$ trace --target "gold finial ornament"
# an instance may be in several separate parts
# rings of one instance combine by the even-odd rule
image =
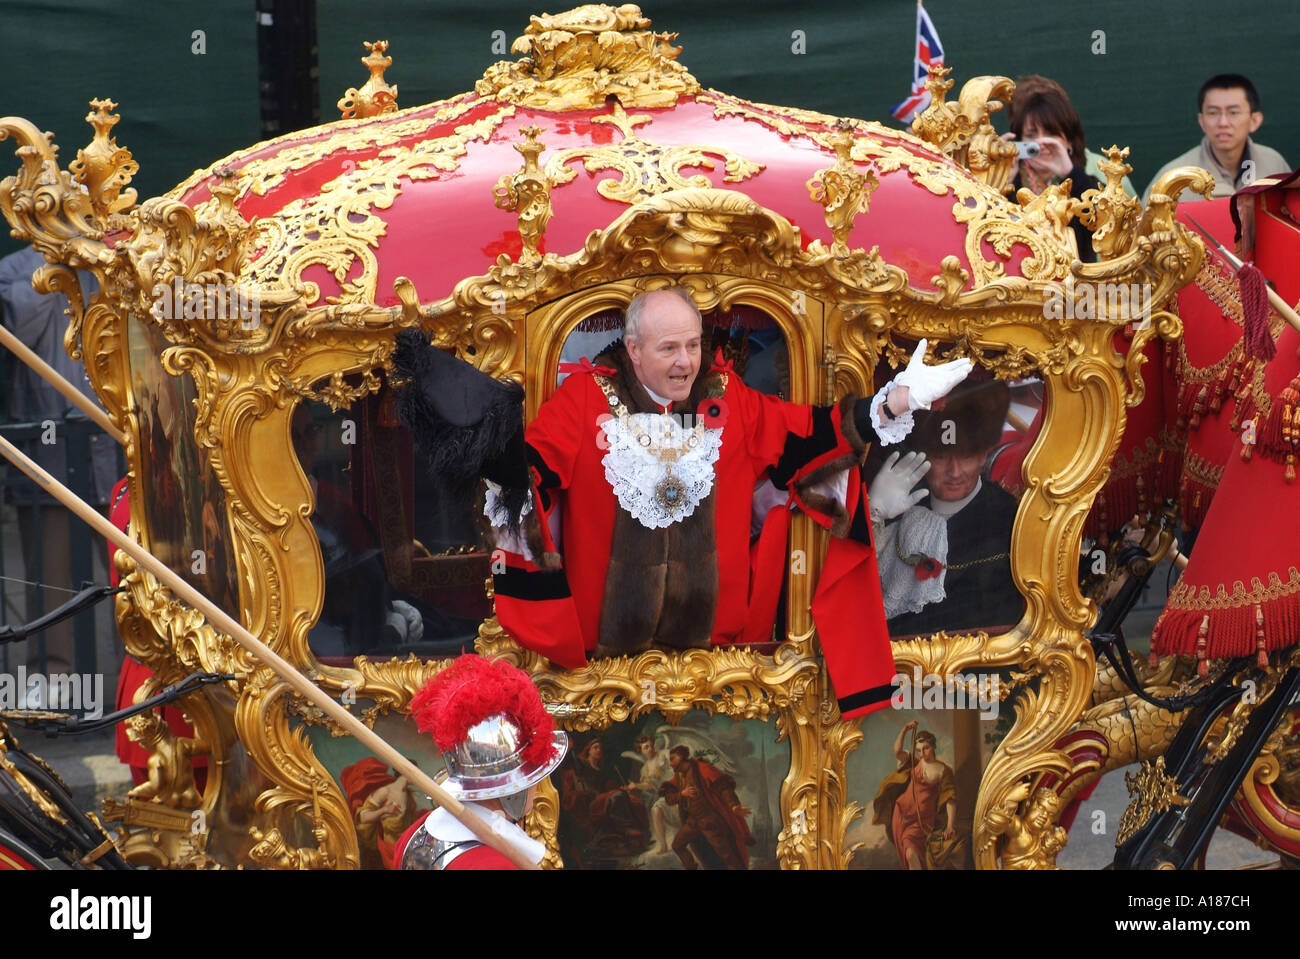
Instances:
[[[1010,182],[1017,150],[998,136],[989,117],[1003,108],[1002,98],[1010,98],[1015,85],[1009,78],[1000,76],[977,76],[964,83],[956,104],[946,102],[946,95],[955,83],[948,78],[951,69],[937,63],[931,65],[926,83],[931,99],[929,106],[913,120],[912,131],[971,172],[974,178],[1000,191]]]
[[[527,55],[517,62],[502,61],[490,67],[474,88],[479,95],[515,105],[544,107],[554,110],[594,109],[602,105],[610,94],[627,104],[646,107],[671,107],[681,97],[700,92],[699,82],[676,59],[681,50],[671,45],[677,34],[655,33],[647,29],[651,23],[634,3],[615,8],[604,4],[589,4],[555,15],[533,16],[524,34],[513,42],[512,52]]]
[[[1126,160],[1130,152],[1128,147],[1123,148],[1113,145],[1102,152],[1106,155],[1099,163],[1099,168],[1105,178],[1105,186],[1100,190],[1086,190],[1082,197],[1084,204],[1078,215],[1080,220],[1093,234],[1093,247],[1101,260],[1108,260],[1123,254],[1131,247],[1141,210],[1140,202],[1123,191],[1122,180],[1133,168]]]
[[[847,257],[850,253],[848,242],[857,214],[867,213],[871,194],[879,185],[879,180],[873,172],[860,173],[850,156],[854,141],[852,123],[841,119],[827,139],[837,152],[834,166],[819,171],[806,182],[810,198],[824,207],[826,222],[834,237],[830,255],[840,258]]]
[[[392,63],[392,57],[385,54],[389,44],[387,40],[363,43],[369,53],[360,60],[370,70],[370,76],[361,89],[349,88],[336,104],[341,112],[342,119],[364,118],[397,112],[397,107],[398,86],[387,84],[383,73]]]
[[[553,212],[550,197],[551,184],[538,165],[538,157],[546,146],[537,138],[543,130],[535,124],[521,129],[526,140],[514,144],[515,149],[525,158],[522,170],[512,175],[502,175],[494,190],[495,204],[498,208],[516,212],[519,233],[523,243],[522,263],[535,264],[541,257],[539,246]]]
[[[125,189],[139,168],[128,149],[119,147],[111,135],[112,128],[120,121],[120,115],[111,112],[119,105],[110,99],[92,99],[89,105],[94,109],[84,118],[95,130],[91,143],[78,152],[77,158],[68,165],[75,180],[87,188],[96,217],[102,222],[111,214],[123,211],[134,205],[137,195],[134,189]]]

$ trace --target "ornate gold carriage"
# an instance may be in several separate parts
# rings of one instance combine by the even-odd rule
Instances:
[[[676,282],[689,289],[723,347],[794,402],[827,404],[849,393],[870,394],[923,336],[938,360],[966,356],[1012,392],[1003,460],[984,474],[1018,496],[1008,564],[1024,613],[1011,622],[953,622],[892,643],[899,674],[915,678],[916,707],[933,707],[931,747],[951,760],[947,826],[967,842],[935,857],[951,867],[1052,867],[1060,847],[1059,798],[1099,755],[1059,744],[1094,698],[1095,660],[1085,634],[1097,609],[1080,591],[1078,569],[1085,518],[1110,469],[1130,408],[1143,398],[1143,345],[1180,333],[1176,316],[1098,295],[1091,311],[1052,308],[1082,288],[1143,288],[1146,303],[1160,305],[1200,269],[1204,247],[1174,222],[1172,196],[1197,176],[1173,173],[1146,211],[1120,189],[1126,151],[1108,150],[1106,187],[1079,204],[1057,186],[1018,201],[1002,194],[1014,157],[988,120],[1013,87],[1004,77],[973,78],[952,103],[945,72],[931,76],[932,104],[909,134],[867,122],[754,103],[703,88],[678,60],[679,50],[631,5],[535,18],[515,45],[524,58],[492,65],[467,95],[400,111],[384,77],[387,44],[368,44],[371,80],[340,101],[345,119],[240,150],[144,204],[125,188],[136,163],[112,138],[115,103],[95,102],[95,139],[65,171],[36,128],[11,118],[0,129],[18,141],[23,170],[0,185],[6,219],[52,261],[40,282],[74,296],[66,345],[83,356],[94,389],[127,440],[133,536],[390,741],[431,769],[438,761],[403,716],[413,692],[461,649],[507,657],[528,670],[579,748],[600,739],[610,774],[632,780],[645,764],[618,766],[617,752],[684,741],[731,776],[751,813],[750,865],[816,869],[891,864],[890,806],[879,806],[910,708],[841,722],[809,611],[828,537],[805,516],[794,517],[778,625],[768,644],[601,660],[567,672],[515,644],[491,615],[491,556],[472,526],[473,506],[424,481],[386,384],[395,331],[413,326],[487,373],[523,384],[530,417],[554,388],[561,360],[578,360],[635,292]],[[401,782],[270,671],[120,553],[125,586],[116,617],[127,652],[154,671],[150,691],[200,669],[236,677],[183,701],[198,744],[172,752],[180,781],[193,776],[192,755],[208,757],[194,802],[127,801],[112,808],[127,858],[156,865],[351,868],[378,864],[414,808],[407,788],[395,816],[375,818],[370,797]],[[527,825],[549,845],[548,865],[671,868],[673,856],[653,857],[654,795],[643,799],[644,847],[609,838],[566,798],[577,779],[546,788]],[[953,692],[994,677],[985,711],[954,708]],[[1092,231],[1100,262],[1080,264],[1069,224],[1078,216]],[[102,291],[92,304],[78,303],[69,267],[95,271]]]

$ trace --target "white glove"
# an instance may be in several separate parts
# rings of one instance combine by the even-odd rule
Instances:
[[[929,366],[925,364],[924,359],[927,347],[927,339],[921,339],[905,370],[894,379],[896,385],[909,387],[909,410],[929,410],[934,401],[947,395],[950,390],[965,379],[974,367],[970,358],[963,358],[946,363]]]
[[[899,459],[900,454],[896,451],[887,459],[870,484],[868,494],[871,513],[886,521],[901,515],[929,494],[929,489],[914,489],[930,468],[930,463],[922,452],[911,452]]]
[[[410,642],[418,642],[422,639],[424,626],[420,613],[410,604],[401,600],[393,600],[391,604],[392,612],[401,618],[404,622],[405,641]]]

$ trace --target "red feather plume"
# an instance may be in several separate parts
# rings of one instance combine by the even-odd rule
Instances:
[[[449,751],[461,743],[471,728],[491,716],[505,713],[519,726],[523,739],[522,757],[530,765],[541,765],[553,757],[555,750],[552,734],[553,722],[529,676],[504,660],[490,660],[471,654],[462,656],[424,685],[411,701],[410,712],[420,731],[430,733],[439,749]]]

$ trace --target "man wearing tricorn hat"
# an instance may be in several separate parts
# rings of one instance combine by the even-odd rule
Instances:
[[[1018,502],[995,482],[981,477],[989,455],[1000,440],[1010,401],[1009,389],[1003,382],[966,382],[952,391],[942,410],[917,414],[918,424],[909,442],[913,452],[891,455],[872,482],[869,495],[875,515],[883,521],[875,540],[889,629],[892,636],[923,634],[937,631],[1012,625],[1019,620],[1024,605],[1012,579],[1010,560],[1011,533]],[[914,489],[924,476],[926,486]]]
[[[504,661],[464,654],[431,680],[411,700],[411,715],[421,731],[430,733],[442,753],[446,768],[445,789],[469,807],[499,836],[539,864],[545,853],[545,845],[529,836],[518,824],[531,808],[536,785],[558,766],[567,752],[567,734],[553,729],[553,722],[528,674]],[[397,868],[408,870],[485,870],[517,868],[507,857],[479,841],[470,829],[441,807],[421,817],[397,842],[394,855]]]

